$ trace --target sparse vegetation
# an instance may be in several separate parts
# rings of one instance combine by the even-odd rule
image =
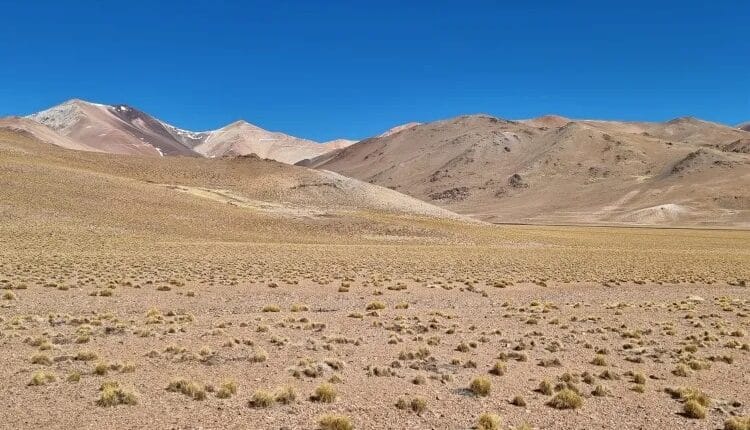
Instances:
[[[498,415],[490,413],[484,413],[478,417],[476,428],[479,430],[500,430],[502,425],[502,420]]]
[[[558,392],[548,403],[548,405],[554,408],[559,409],[575,409],[580,408],[583,404],[583,398],[577,393],[571,389],[565,388]]]
[[[318,419],[318,423],[321,430],[353,430],[354,426],[350,418],[342,415],[334,415],[325,415]]]
[[[469,386],[469,390],[477,396],[485,397],[489,395],[491,390],[491,383],[489,379],[482,377],[475,377],[471,382]]]
[[[335,388],[331,383],[325,383],[320,385],[316,388],[312,397],[314,401],[326,403],[332,403],[336,400],[337,396],[337,392]]]

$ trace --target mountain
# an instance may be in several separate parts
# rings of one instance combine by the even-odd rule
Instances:
[[[418,122],[410,122],[397,126],[393,127],[379,135],[376,137],[386,137],[399,132],[422,124]]]
[[[41,244],[67,240],[71,237],[86,241],[128,244],[133,237],[152,237],[158,241],[202,239],[244,241],[277,242],[294,238],[303,242],[314,242],[323,236],[339,242],[391,240],[395,235],[403,238],[425,236],[439,238],[444,234],[430,225],[437,219],[461,221],[462,217],[443,209],[394,191],[329,172],[318,171],[260,158],[254,155],[210,160],[198,157],[155,157],[148,155],[126,155],[70,150],[55,146],[25,131],[3,123],[0,128],[0,208],[3,218],[1,229],[7,237],[25,238]]]
[[[83,151],[102,152],[100,149],[74,140],[60,134],[48,127],[29,118],[17,117],[0,118],[0,129],[26,136],[53,145],[68,149]]]
[[[29,116],[32,119],[51,128],[60,134],[84,145],[95,148],[103,152],[134,155],[196,155],[190,148],[176,139],[163,123],[136,109],[126,105],[111,106],[86,102],[75,99]]]
[[[738,125],[737,128],[739,128],[746,131],[750,131],[750,121],[743,123]]]
[[[243,121],[238,121],[214,131],[195,132],[178,128],[155,118],[133,107],[126,105],[104,105],[73,99],[55,107],[30,115],[30,119],[47,126],[79,147],[84,149],[117,154],[163,156],[174,155],[216,157],[256,154],[261,157],[292,164],[300,160],[321,155],[329,151],[347,146],[354,142],[342,139],[322,144],[276,132],[271,132]],[[53,143],[57,139],[48,139]]]
[[[692,118],[680,118],[663,123],[574,120],[556,116],[548,116],[522,121],[509,121],[485,115],[470,115],[411,127],[397,133],[365,140],[351,146],[301,163],[308,166],[332,171],[387,187],[458,212],[493,222],[604,224],[713,225],[750,226],[750,156],[747,152],[750,133],[733,128]]]
[[[196,152],[207,157],[217,157],[252,154],[282,162],[293,164],[301,160],[321,155],[332,150],[346,146],[348,141],[341,140],[323,144],[312,141],[291,136],[281,133],[268,131],[244,121],[238,121],[217,130],[195,135],[192,148]]]

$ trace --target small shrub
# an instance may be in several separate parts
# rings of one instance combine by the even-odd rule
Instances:
[[[256,390],[252,396],[249,402],[250,407],[263,408],[270,407],[275,403],[275,399],[273,395],[269,392],[265,390]]]
[[[256,363],[264,362],[268,359],[268,355],[266,351],[262,348],[258,348],[254,350],[253,354],[250,358],[250,361]]]
[[[595,356],[591,363],[597,366],[607,366],[606,356],[599,354]]]
[[[332,403],[336,400],[337,392],[334,386],[328,383],[325,383],[320,385],[316,388],[312,398],[315,401],[325,403]]]
[[[366,310],[370,311],[371,310],[381,310],[385,309],[385,304],[381,302],[377,301],[368,304],[365,309]]]
[[[490,413],[484,413],[479,416],[476,427],[479,430],[500,430],[502,423],[501,419],[498,415]]]
[[[546,395],[552,395],[553,393],[553,385],[550,381],[545,379],[541,381],[537,390],[539,392]]]
[[[557,393],[548,403],[548,405],[554,408],[559,409],[575,409],[580,408],[583,404],[583,398],[573,390],[566,388]]]
[[[515,396],[511,401],[510,403],[515,406],[521,407],[525,407],[527,404],[525,400],[522,396]]]
[[[594,396],[600,397],[604,397],[608,395],[610,393],[609,392],[605,386],[601,385],[597,385],[591,394]]]
[[[697,419],[701,419],[705,418],[706,414],[706,407],[701,404],[698,400],[694,399],[688,399],[683,405],[683,411],[684,415],[690,418]]]
[[[350,418],[342,415],[336,415],[328,414],[330,415],[325,415],[319,418],[318,423],[321,429],[322,430],[353,430],[354,426]]]
[[[82,361],[92,361],[98,358],[98,354],[92,351],[86,350],[82,350],[77,353],[75,357],[75,360]]]
[[[500,361],[497,361],[490,370],[489,373],[497,376],[501,376],[505,374],[506,372],[506,365]]]
[[[395,404],[395,406],[397,409],[404,410],[408,408],[409,403],[405,398],[401,397],[399,397]]]
[[[296,392],[292,386],[287,385],[282,387],[278,388],[275,394],[275,399],[277,403],[284,404],[291,404],[296,400],[297,396]]]
[[[425,399],[421,397],[415,397],[410,401],[410,406],[411,410],[419,415],[427,409],[427,403]]]
[[[491,390],[491,383],[489,379],[482,377],[475,377],[471,382],[469,386],[469,390],[475,395],[485,397],[489,395]]]
[[[38,386],[45,385],[56,380],[56,375],[53,373],[45,371],[37,371],[32,374],[32,378],[28,385],[33,386]]]
[[[100,376],[104,376],[108,373],[109,369],[109,365],[108,364],[103,362],[100,362],[96,364],[94,368],[93,373]]]
[[[224,399],[232,397],[237,391],[237,383],[233,380],[225,380],[221,385],[219,389],[216,394],[217,397]]]
[[[173,392],[179,392],[196,400],[202,400],[206,399],[206,388],[200,383],[179,378],[180,379],[173,379],[169,384],[166,391]]]
[[[675,375],[681,377],[688,377],[690,373],[689,369],[684,364],[680,364],[671,372]]]
[[[750,417],[732,417],[724,423],[724,430],[750,430]]]
[[[118,383],[114,382],[110,382],[112,383],[102,384],[100,397],[96,402],[97,405],[103,407],[111,407],[119,405],[133,405],[137,404],[137,395],[132,391],[120,388]]]
[[[52,360],[49,356],[45,354],[40,353],[32,356],[31,361],[32,364],[48,365],[52,364]]]

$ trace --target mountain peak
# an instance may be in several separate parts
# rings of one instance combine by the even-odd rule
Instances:
[[[262,128],[248,122],[242,119],[241,119],[228,124],[220,129],[221,130],[231,129],[236,128],[248,128],[256,130],[262,130]]]
[[[683,116],[672,119],[666,122],[668,124],[702,124],[707,122],[692,116]]]

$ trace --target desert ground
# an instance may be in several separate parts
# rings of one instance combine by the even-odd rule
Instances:
[[[61,428],[283,429],[591,429],[744,429],[750,412],[750,234],[748,230],[496,225],[473,220],[389,190],[334,174],[250,157],[211,160],[194,157],[138,157],[66,150],[45,143],[26,133],[6,129],[0,133],[0,375],[0,427],[12,429]]]
[[[64,240],[49,246],[37,241],[22,243],[3,235],[0,284],[4,290],[0,318],[4,409],[0,417],[6,428],[319,428],[321,418],[332,414],[346,417],[355,428],[474,428],[483,413],[498,415],[501,428],[723,428],[725,421],[748,413],[750,350],[747,335],[750,323],[750,233],[741,231],[558,227],[467,226],[448,220],[440,228],[455,230],[464,243],[426,243],[422,238],[371,238],[368,243],[253,243],[228,239],[171,241],[145,239],[82,244]],[[684,413],[692,395],[706,402],[698,419]],[[553,406],[555,395],[571,391],[576,401]],[[107,383],[118,387],[113,399],[104,395]],[[331,390],[332,398],[317,399],[318,390]]]

